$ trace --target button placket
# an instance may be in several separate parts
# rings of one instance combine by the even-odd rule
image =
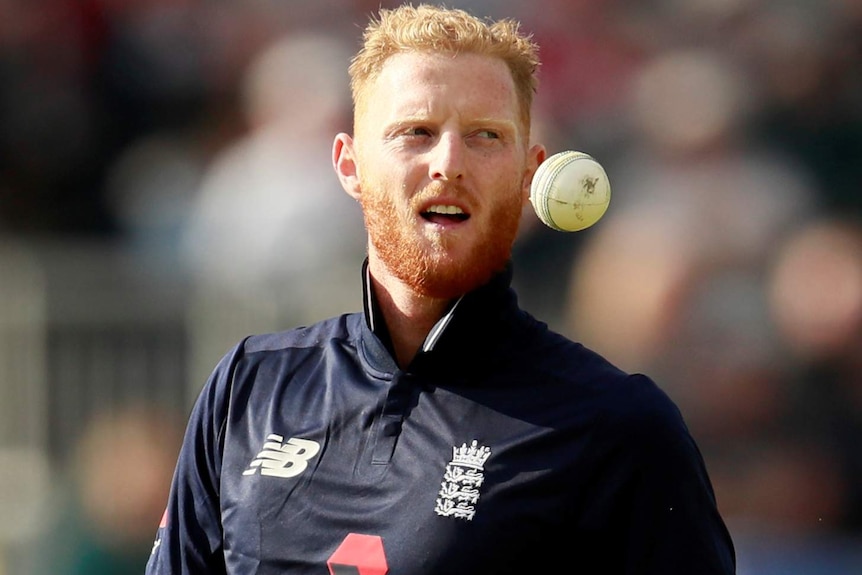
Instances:
[[[375,440],[375,445],[372,456],[372,465],[379,465],[388,464],[393,456],[396,444],[401,432],[404,418],[409,407],[410,399],[414,385],[411,381],[411,377],[406,374],[399,374],[393,380],[388,392],[381,415]]]

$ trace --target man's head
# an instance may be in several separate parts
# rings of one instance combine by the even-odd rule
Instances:
[[[365,43],[351,67],[356,112],[353,136],[338,134],[333,149],[333,163],[345,190],[361,203],[369,236],[369,258],[372,274],[379,280],[386,275],[419,295],[442,299],[455,297],[484,283],[508,262],[533,174],[546,153],[542,146],[529,146],[529,109],[535,84],[536,48],[511,22],[485,23],[461,11],[426,6],[401,8],[384,12],[366,30]]]

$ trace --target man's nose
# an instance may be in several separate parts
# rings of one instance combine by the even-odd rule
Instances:
[[[460,135],[450,132],[443,132],[431,152],[431,158],[429,164],[429,177],[433,180],[454,181],[463,178],[464,168],[463,164],[464,158],[464,143]]]

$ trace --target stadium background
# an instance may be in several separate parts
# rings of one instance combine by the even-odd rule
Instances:
[[[220,355],[246,333],[282,329],[358,307],[359,268],[364,242],[358,208],[341,191],[328,163],[331,136],[351,125],[345,69],[367,17],[379,3],[364,0],[0,0],[0,574],[140,574],[161,513],[180,433],[193,398]],[[862,54],[862,3],[857,0],[477,0],[446,3],[484,15],[517,17],[543,47],[535,136],[553,151],[579,149],[598,157],[611,176],[614,193],[609,213],[595,228],[576,234],[551,233],[527,213],[514,255],[523,306],[562,332],[589,344],[626,369],[651,373],[679,404],[703,452],[738,549],[740,575],[831,575],[862,572]]]

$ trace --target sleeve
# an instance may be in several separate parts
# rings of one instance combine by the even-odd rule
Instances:
[[[615,515],[621,522],[617,531],[624,550],[624,574],[632,575],[734,575],[736,559],[732,539],[718,510],[716,499],[703,458],[676,405],[645,376],[633,376],[638,383],[632,408],[621,427],[626,446],[619,451],[624,453],[621,459],[619,484],[625,486],[619,494],[622,507]]]
[[[204,386],[191,412],[173,477],[167,506],[159,526],[145,573],[151,575],[222,574],[226,572],[223,550],[223,538],[220,507],[220,479],[224,442],[224,430],[234,369],[242,348],[241,343],[222,359]]]

